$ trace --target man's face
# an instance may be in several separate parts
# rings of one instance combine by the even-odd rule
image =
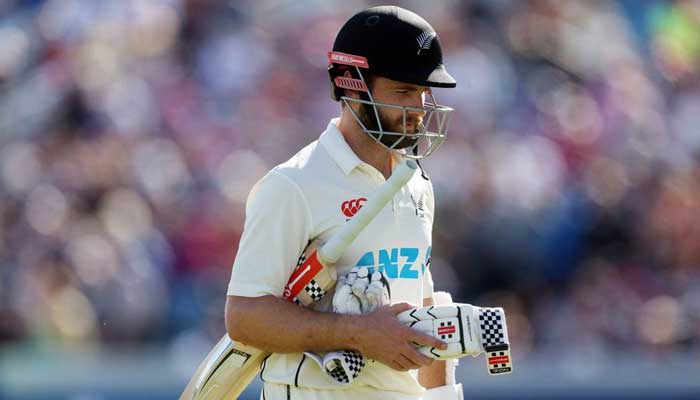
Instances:
[[[429,91],[428,87],[405,83],[381,77],[375,77],[370,88],[373,97],[375,102],[414,107],[423,108],[425,104],[425,94]],[[403,132],[403,109],[377,106],[377,110],[379,114],[382,130],[386,132]],[[358,105],[357,114],[364,125],[370,130],[379,130],[377,125],[373,107],[369,105]],[[406,111],[406,133],[417,133],[420,129],[420,125],[426,113],[425,111],[411,111]],[[393,135],[384,135],[381,140],[384,145],[391,146],[402,137]],[[402,148],[414,145],[417,139],[404,138],[395,148]]]

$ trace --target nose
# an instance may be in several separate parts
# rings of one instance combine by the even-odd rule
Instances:
[[[411,97],[411,107],[414,107],[420,110],[409,110],[407,117],[413,119],[420,121],[422,120],[426,113],[425,108],[425,90],[417,91]]]
[[[424,110],[425,104],[425,96],[421,91],[412,96],[408,105],[409,106],[415,108],[415,109],[406,110],[406,116],[407,120],[412,121],[421,121],[424,116],[426,115],[426,111]]]
[[[423,91],[419,91],[421,92],[417,92],[412,96],[411,97],[411,106],[414,107],[423,109],[425,105],[425,92]],[[420,116],[425,115],[425,111],[421,109],[421,111],[416,113],[420,113]]]

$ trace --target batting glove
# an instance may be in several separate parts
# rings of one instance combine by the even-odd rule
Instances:
[[[419,351],[427,356],[438,359],[460,358],[469,355],[475,357],[482,353],[487,353],[487,365],[489,373],[493,375],[513,372],[512,368],[506,321],[504,312],[502,308],[485,308],[473,306],[468,304],[455,303],[450,305],[430,306],[406,311],[398,315],[400,321],[421,332],[439,339],[447,343],[448,348],[444,350],[425,346],[419,347]]]
[[[381,306],[390,304],[390,291],[388,282],[383,273],[376,271],[370,275],[368,268],[364,267],[359,268],[355,267],[345,276],[339,277],[336,285],[335,294],[333,298],[333,308],[335,313],[357,315],[371,313]]]
[[[333,302],[334,313],[357,315],[371,313],[381,306],[390,304],[390,293],[388,281],[381,272],[375,272],[370,275],[366,267],[359,268],[355,267],[345,276],[338,277]],[[321,354],[310,352],[305,352],[334,382],[340,385],[347,385],[353,382],[359,375],[365,364],[365,360],[361,353],[351,350],[339,350]]]

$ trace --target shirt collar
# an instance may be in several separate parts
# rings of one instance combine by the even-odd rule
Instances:
[[[364,162],[354,153],[345,140],[338,128],[337,125],[339,118],[335,118],[330,121],[326,130],[321,135],[319,140],[331,157],[339,166],[346,176],[348,174],[358,166]]]

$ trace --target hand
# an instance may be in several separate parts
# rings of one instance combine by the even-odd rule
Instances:
[[[418,351],[429,357],[440,359],[446,359],[459,358],[468,355],[475,357],[484,352],[487,353],[487,366],[490,374],[494,375],[512,372],[512,367],[506,320],[504,310],[499,307],[492,308],[475,306],[461,303],[455,303],[446,305],[428,306],[400,313],[397,317],[400,321],[415,330],[443,340],[447,343],[447,349],[433,348],[428,346],[420,347]]]
[[[400,322],[396,316],[397,314],[416,307],[407,303],[398,303],[393,305],[382,306],[372,313],[357,318],[361,321],[357,349],[365,356],[382,363],[398,371],[406,371],[410,369],[415,369],[432,364],[433,359],[422,354],[416,349],[416,345],[434,347],[445,350],[448,346],[440,340],[412,329]]]

